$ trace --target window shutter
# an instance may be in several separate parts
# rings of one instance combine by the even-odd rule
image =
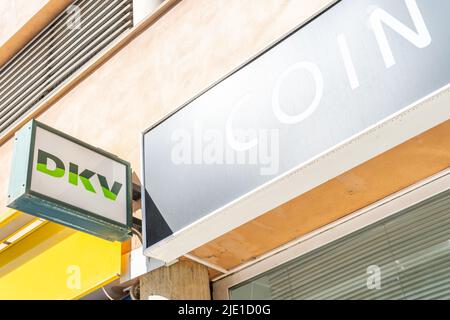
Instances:
[[[63,12],[23,49],[5,65],[0,70],[0,135],[19,120],[56,89],[82,66],[125,31],[132,27],[132,0],[105,0],[101,1],[77,0],[72,4],[79,8],[80,20],[79,28],[69,26],[71,21],[75,21],[76,11]]]
[[[299,257],[248,282],[231,289],[231,299],[396,299],[450,299],[450,190],[425,201],[325,246]],[[380,289],[375,287],[373,270],[380,270]]]

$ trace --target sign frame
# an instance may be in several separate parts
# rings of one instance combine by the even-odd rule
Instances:
[[[148,126],[140,133],[140,147],[141,151],[140,155],[141,173],[141,198],[143,254],[149,258],[153,258],[160,262],[169,263],[188,252],[205,243],[225,233],[226,232],[213,232],[215,236],[208,236],[209,240],[203,239],[195,241],[188,235],[190,230],[199,224],[202,220],[195,222],[184,228],[163,238],[156,243],[149,246],[148,241],[147,227],[149,224],[146,211],[149,206],[157,207],[154,203],[148,205],[146,197],[145,168],[145,135],[153,129],[173,116],[201,96],[240,70],[245,67],[288,38],[298,30],[310,23],[343,0],[332,0],[329,2],[319,7],[311,13],[310,17],[301,22],[272,41],[252,55],[243,61],[239,63],[233,68],[209,83],[195,94],[172,110],[162,115],[159,119]],[[244,196],[210,213],[203,220],[206,220],[227,208],[228,205],[239,202],[248,195]],[[187,241],[176,250],[164,249],[175,243],[181,244],[178,240],[179,236],[184,233],[188,236],[183,240]],[[165,254],[160,251],[172,251],[174,252]],[[228,227],[228,223],[225,224],[229,230],[234,229]],[[152,201],[151,196],[149,200]],[[259,213],[258,216],[263,213]]]
[[[97,148],[82,141],[33,119],[15,134],[13,157],[8,194],[8,207],[45,219],[91,234],[110,241],[125,241],[131,236],[132,218],[131,169],[130,163],[104,150]],[[57,199],[48,196],[31,189],[31,180],[35,150],[36,131],[38,127],[80,146],[121,164],[125,166],[126,172],[125,176],[126,208],[126,224],[121,223]]]
[[[203,245],[250,221],[341,174],[450,119],[450,110],[446,106],[450,100],[450,83],[443,86],[403,106],[398,110],[355,134],[328,148],[273,179],[219,207],[193,222],[162,238],[156,243],[148,244],[149,235],[147,233],[158,225],[152,226],[147,216],[147,208],[157,206],[146,198],[146,183],[145,174],[148,169],[145,164],[145,135],[183,109],[205,93],[248,65],[335,6],[343,0],[334,0],[315,11],[310,17],[222,76],[212,82],[190,98],[147,127],[141,134],[141,157],[143,236],[143,247],[144,255],[169,263]]]

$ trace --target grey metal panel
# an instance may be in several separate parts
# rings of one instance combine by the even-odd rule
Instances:
[[[31,159],[30,160],[30,155],[32,152],[32,126],[29,122],[24,128],[15,133],[14,140],[14,150],[13,148],[14,161],[12,161],[8,192],[8,202],[13,201],[21,196],[25,192],[28,178],[27,174]]]
[[[415,31],[415,27],[404,1],[376,0],[343,0],[306,25],[302,27],[250,62],[185,105],[177,112],[145,133],[143,143],[145,191],[154,205],[152,209],[146,208],[147,221],[156,217],[156,225],[147,224],[148,246],[193,223],[210,213],[293,168],[303,163],[406,107],[419,99],[448,84],[450,79],[450,44],[448,40],[450,2],[418,0],[417,5],[433,41],[423,48],[418,48],[389,27],[383,26],[397,64],[387,69],[368,21],[370,13],[378,6]],[[216,131],[225,136],[226,122],[238,102],[244,100],[244,107],[238,110],[234,120],[234,128],[270,133],[274,129],[279,135],[277,150],[270,158],[277,170],[272,174],[262,174],[262,169],[269,167],[261,161],[255,164],[209,164],[192,156],[192,164],[177,164],[173,162],[172,153],[177,143],[174,135],[186,133],[192,140],[192,153],[196,152],[199,132]],[[323,79],[323,94],[318,107],[309,118],[295,124],[281,124],[272,112],[272,93],[277,80],[286,69],[301,61],[312,62],[319,68]],[[294,74],[283,83],[280,92],[280,100],[286,114],[294,115],[304,111],[315,95],[315,87],[310,74],[301,71]],[[339,48],[337,38],[340,33],[345,35],[359,82],[359,87],[351,89]],[[224,138],[224,154],[233,152]],[[164,232],[160,232],[158,225],[163,225]]]
[[[7,130],[61,85],[69,77],[122,33],[132,27],[132,0],[110,0],[98,1],[78,0],[71,4],[79,7],[80,21],[79,28],[69,28],[68,25],[73,17],[71,12],[63,12],[44,30],[4,66],[0,70],[0,134]]]

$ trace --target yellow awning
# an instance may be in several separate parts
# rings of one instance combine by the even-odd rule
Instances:
[[[23,230],[27,227],[31,230],[21,235],[18,239],[0,250],[0,299],[77,299],[118,278],[121,270],[121,242],[111,242],[47,221],[39,223],[37,218],[23,226]],[[3,216],[11,221],[20,218],[20,212],[12,212]],[[2,228],[9,224],[0,222]]]

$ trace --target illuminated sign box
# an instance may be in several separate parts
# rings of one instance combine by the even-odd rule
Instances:
[[[8,197],[8,207],[55,222],[110,240],[123,241],[129,237],[131,228],[131,171],[130,164],[109,153],[89,145],[36,121],[32,120],[15,134],[13,158]]]
[[[143,133],[142,146],[143,185],[144,247],[145,255],[169,262],[298,196],[450,118],[449,96],[450,68],[449,14],[450,1],[408,0],[344,0],[336,3],[265,50],[182,106],[175,112]]]

